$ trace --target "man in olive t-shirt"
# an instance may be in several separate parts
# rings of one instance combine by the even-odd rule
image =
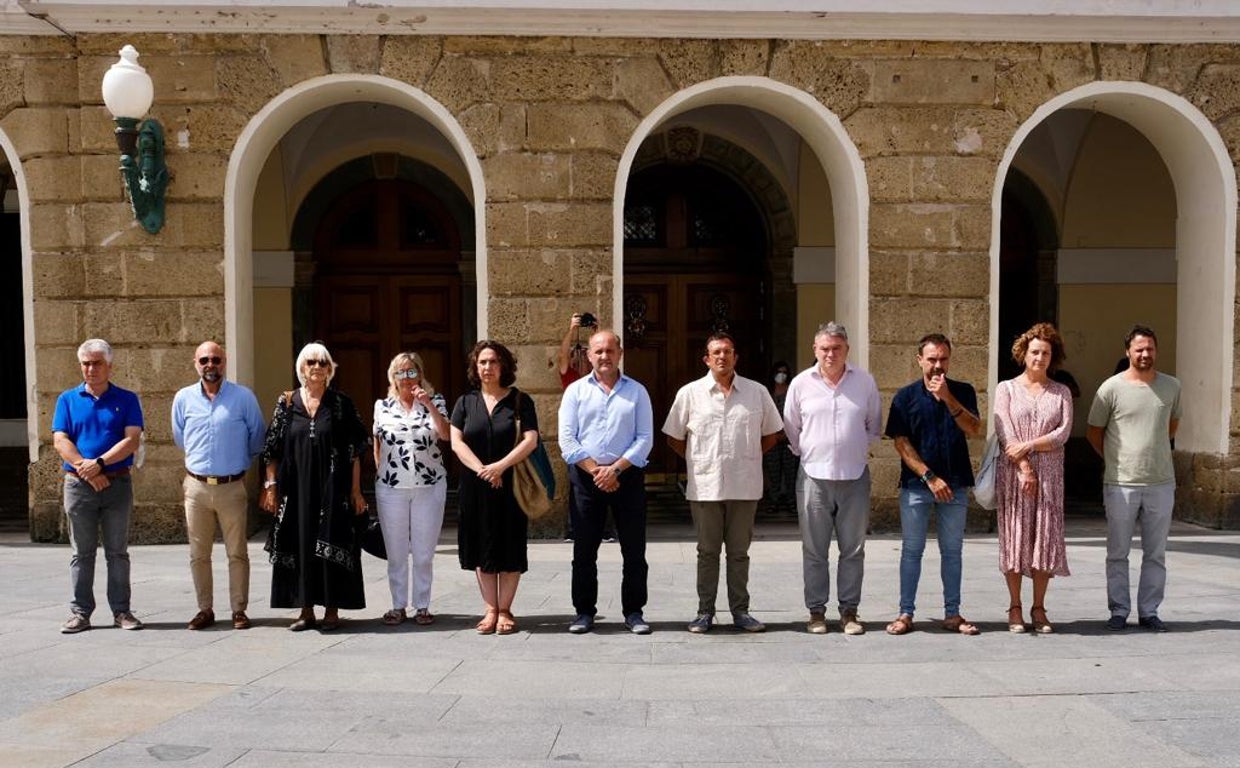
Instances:
[[[1097,391],[1088,416],[1087,440],[1105,461],[1103,500],[1108,524],[1106,569],[1109,616],[1106,627],[1114,632],[1124,630],[1131,607],[1128,558],[1136,525],[1140,524],[1143,551],[1137,600],[1139,626],[1161,632],[1168,629],[1157,614],[1164,595],[1166,577],[1165,552],[1174,503],[1175,481],[1171,446],[1181,415],[1179,380],[1155,370],[1157,342],[1154,332],[1145,326],[1134,326],[1124,341],[1130,368],[1104,381]]]

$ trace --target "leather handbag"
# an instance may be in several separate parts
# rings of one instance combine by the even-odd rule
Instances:
[[[535,450],[513,468],[513,477],[514,495],[519,506],[529,519],[534,520],[542,517],[551,511],[555,490],[555,479],[551,468],[550,461],[542,441],[539,437]],[[518,390],[514,401],[515,437],[514,445],[519,444],[523,434],[520,415],[520,406],[522,393]]]

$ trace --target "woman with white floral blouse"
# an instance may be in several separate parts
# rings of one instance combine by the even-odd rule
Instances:
[[[430,625],[435,619],[429,610],[431,591],[433,557],[443,521],[447,486],[445,469],[439,441],[448,441],[449,431],[445,400],[424,377],[423,361],[417,353],[403,352],[395,356],[388,367],[389,390],[387,399],[376,400],[374,410],[374,448],[377,471],[376,499],[380,524],[388,556],[388,576],[393,608],[382,616],[383,624],[398,625],[407,619],[406,606],[414,608],[413,620],[420,625]],[[412,594],[410,590],[410,558],[412,562]]]

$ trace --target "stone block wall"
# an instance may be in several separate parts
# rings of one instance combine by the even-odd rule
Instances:
[[[1141,80],[1184,95],[1214,120],[1235,160],[1240,152],[1240,46],[958,43],[894,41],[673,40],[573,38],[149,34],[0,39],[0,123],[27,175],[33,256],[39,429],[47,433],[55,395],[78,380],[73,350],[87,336],[103,336],[117,347],[116,381],[141,392],[148,416],[148,466],[137,479],[137,539],[151,541],[180,537],[179,454],[170,444],[166,413],[173,391],[194,378],[189,358],[200,339],[224,337],[223,187],[230,154],[248,120],[281,91],[316,75],[359,73],[392,77],[423,90],[456,117],[481,160],[485,180],[489,283],[489,336],[512,342],[521,352],[522,380],[537,396],[545,435],[553,436],[557,383],[550,369],[567,314],[589,309],[608,324],[618,275],[612,274],[613,191],[620,157],[641,119],[680,89],[723,75],[764,76],[810,93],[838,116],[861,154],[870,185],[870,365],[886,397],[915,376],[914,343],[926,331],[946,332],[956,342],[952,374],[983,387],[988,361],[990,196],[1000,158],[1017,127],[1048,98],[1100,78]],[[150,236],[133,223],[117,173],[111,123],[99,97],[98,81],[123,43],[135,44],[156,84],[155,116],[165,125],[172,176],[164,231]],[[1234,447],[1228,456],[1180,456],[1186,515],[1214,525],[1236,525]],[[61,538],[57,464],[48,439],[31,474],[31,531],[35,539]],[[885,441],[874,460],[877,527],[891,527],[897,457]],[[1240,411],[1233,405],[1233,446],[1240,446]]]

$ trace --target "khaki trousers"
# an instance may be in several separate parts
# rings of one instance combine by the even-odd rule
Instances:
[[[748,613],[750,600],[748,591],[749,561],[748,550],[752,539],[757,505],[757,501],[730,500],[715,502],[690,501],[689,505],[697,534],[697,588],[700,614],[715,614],[719,577],[721,551],[726,545],[726,578],[729,608],[733,615]]]
[[[250,565],[248,555],[247,526],[248,502],[244,480],[215,486],[187,476],[183,483],[187,530],[190,553],[190,566],[199,610],[213,610],[213,592],[212,553],[217,524],[222,534],[228,561],[231,611],[246,611],[248,604]]]

